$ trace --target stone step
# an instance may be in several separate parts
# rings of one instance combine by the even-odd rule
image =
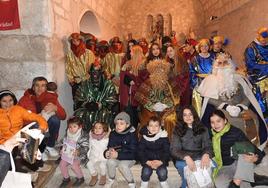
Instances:
[[[172,162],[170,162],[168,168],[168,182],[170,186],[170,188],[178,188],[181,183],[179,174],[178,173]],[[49,181],[45,187],[45,188],[49,188],[53,187],[54,188],[59,187],[63,178],[58,167],[55,172],[53,176]],[[136,164],[131,168],[136,184],[137,187],[140,187],[141,180],[140,175],[141,177],[141,170],[142,168],[140,164]],[[113,188],[127,188],[128,186],[125,180],[119,171],[117,170],[116,180],[113,185]],[[159,188],[161,187],[158,180],[156,173],[154,172],[150,179],[149,188]],[[90,176],[88,171],[86,168],[82,168],[82,170],[84,174],[86,182],[80,188],[89,187],[88,185],[90,180]],[[70,168],[69,170],[71,178],[72,177],[74,177],[74,174]],[[97,185],[93,187],[96,188],[100,188],[104,186],[101,186]]]

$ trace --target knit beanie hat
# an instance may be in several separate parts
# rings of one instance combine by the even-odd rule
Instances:
[[[116,123],[116,121],[119,120],[124,120],[128,125],[132,124],[130,122],[130,116],[125,112],[119,112],[121,113],[117,114],[114,120],[115,125]]]

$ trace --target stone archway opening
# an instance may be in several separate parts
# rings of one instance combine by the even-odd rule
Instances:
[[[80,30],[81,31],[85,33],[90,33],[97,37],[100,37],[101,33],[101,29],[100,28],[99,23],[95,15],[92,11],[86,11],[82,17],[79,24]]]

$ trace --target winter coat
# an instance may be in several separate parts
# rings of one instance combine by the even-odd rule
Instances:
[[[64,120],[66,117],[66,113],[64,109],[61,105],[57,99],[57,94],[46,91],[44,92],[39,96],[34,95],[31,89],[27,89],[29,90],[26,90],[23,97],[19,100],[18,104],[26,109],[31,111],[35,113],[40,113],[43,109],[49,102],[52,103],[57,106],[57,109],[56,114],[59,119]],[[41,109],[38,109],[38,105],[40,105],[39,108]]]
[[[92,132],[90,132],[89,141],[89,150],[87,154],[88,158],[89,161],[93,161],[94,163],[98,161],[106,161],[106,159],[104,157],[103,153],[107,148],[108,143],[109,139],[109,134],[106,134],[103,138],[99,140],[95,139],[91,136]]]
[[[185,156],[189,156],[194,160],[201,159],[202,155],[206,153],[207,155],[208,153],[211,159],[213,156],[212,146],[208,131],[206,127],[204,127],[205,131],[199,134],[194,136],[191,128],[187,128],[187,130],[184,136],[182,137],[181,137],[177,134],[176,129],[174,129],[170,149],[172,157],[176,160],[183,160]]]
[[[7,140],[17,133],[21,128],[22,130],[25,121],[30,122],[36,122],[38,123],[41,130],[45,131],[48,127],[47,123],[44,118],[43,118],[39,115],[30,112],[20,106],[16,105],[13,105],[9,110],[5,110],[1,108],[0,109],[0,144],[4,143]]]
[[[147,133],[143,134],[141,139],[139,143],[138,152],[138,157],[142,165],[145,165],[148,160],[158,160],[162,161],[163,165],[168,166],[169,159],[170,155],[169,149],[170,147],[169,140],[167,136],[168,135],[166,131],[164,130],[159,130],[161,131],[152,137],[148,134],[148,131],[146,127],[147,132],[146,130]]]
[[[250,142],[246,136],[240,129],[233,126],[231,126],[230,130],[224,134],[221,138],[221,151],[223,166],[230,165],[236,160],[231,156],[231,148],[235,143],[236,142],[246,141]],[[255,154],[259,155],[258,156],[258,160],[256,163],[256,164],[260,163],[265,154],[266,153],[261,152],[254,144],[255,150]]]
[[[138,141],[137,143],[137,138],[135,132],[135,128],[131,127],[128,127],[124,132],[120,133],[118,133],[114,130],[110,133],[108,145],[107,149],[114,148],[118,152],[118,156],[117,159],[120,160],[135,160],[136,158],[136,152]],[[104,152],[105,153],[107,150]]]

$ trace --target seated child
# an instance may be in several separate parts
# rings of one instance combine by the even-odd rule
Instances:
[[[100,172],[101,177],[100,175],[99,185],[105,185],[106,183],[106,165],[107,159],[105,159],[103,153],[106,149],[108,144],[109,136],[109,128],[107,124],[103,122],[98,122],[94,123],[91,130],[89,134],[89,150],[87,154],[89,161],[87,164],[87,167],[90,173],[91,177],[91,179],[89,183],[89,186],[93,186],[97,183],[98,179],[98,173],[96,169],[97,166],[99,166]]]
[[[107,168],[109,177],[109,181],[106,187],[112,187],[115,178],[116,172],[117,167],[127,181],[130,188],[135,188],[135,184],[134,180],[133,175],[130,168],[135,164],[135,158],[137,146],[137,138],[135,132],[135,128],[131,126],[130,121],[130,116],[125,112],[121,112],[115,117],[114,121],[115,125],[115,129],[111,132],[109,138],[108,149],[104,151],[104,156],[108,159],[107,164]]]
[[[138,156],[142,166],[141,179],[142,180],[141,184],[141,188],[148,188],[148,183],[153,172],[155,170],[157,174],[162,188],[168,188],[167,177],[168,172],[167,168],[169,160],[169,141],[167,132],[161,128],[160,119],[154,116],[150,118],[147,126],[141,130],[142,137],[139,143],[138,152]]]
[[[55,112],[51,112],[47,113],[43,108],[49,103],[55,104],[55,106],[58,100],[58,96],[56,92],[57,92],[57,84],[54,82],[48,82],[47,85],[47,89],[46,100],[42,102],[41,103],[41,107],[43,110],[41,112],[42,117],[48,121],[48,119],[54,115],[55,115]]]
[[[76,176],[75,182],[71,185],[75,186],[79,186],[84,183],[84,179],[83,174],[81,170],[80,163],[86,164],[88,162],[87,155],[89,145],[88,140],[88,134],[85,133],[82,129],[82,123],[80,119],[76,117],[72,117],[67,122],[68,126],[66,135],[64,139],[64,145],[61,151],[61,161],[59,167],[60,165],[61,174],[62,174],[64,178],[60,186],[60,188],[62,188],[67,187],[70,181],[70,177],[68,171],[68,166],[71,165],[72,169],[74,172]]]

